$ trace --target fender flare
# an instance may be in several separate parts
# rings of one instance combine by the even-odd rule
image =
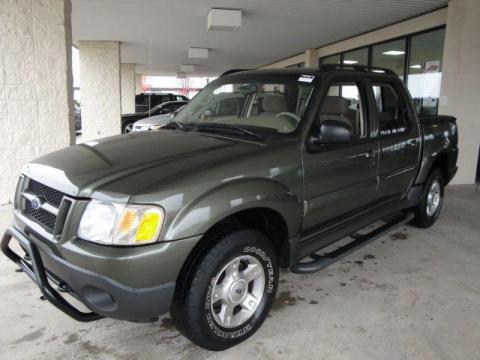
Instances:
[[[258,208],[265,208],[278,212],[284,219],[290,236],[296,234],[300,227],[302,219],[302,205],[298,197],[282,184],[270,179],[262,178],[242,178],[227,182],[209,190],[187,204],[176,214],[165,233],[165,240],[172,240],[186,238],[206,233],[210,228],[222,220],[236,213],[246,210]]]

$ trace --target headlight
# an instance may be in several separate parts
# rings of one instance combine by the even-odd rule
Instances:
[[[82,239],[103,244],[114,245],[140,245],[157,241],[163,224],[164,216],[163,209],[157,206],[149,205],[134,205],[109,203],[92,200],[87,206],[81,219],[77,234]]]
[[[152,130],[158,130],[164,126],[165,125],[151,125],[149,129]]]

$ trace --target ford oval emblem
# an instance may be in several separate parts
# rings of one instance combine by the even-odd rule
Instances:
[[[42,204],[42,200],[38,197],[35,197],[31,199],[30,204],[33,210],[39,210],[41,208]]]

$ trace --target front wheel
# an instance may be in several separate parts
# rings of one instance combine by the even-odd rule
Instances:
[[[433,225],[438,218],[443,205],[444,191],[444,182],[442,174],[439,169],[434,169],[430,174],[425,184],[424,190],[420,202],[415,209],[415,216],[413,223],[418,226],[423,228],[427,228]]]
[[[217,351],[226,349],[243,341],[255,333],[265,319],[275,297],[278,283],[278,268],[274,251],[268,238],[263,234],[255,230],[244,229],[231,231],[218,236],[200,253],[179,281],[172,307],[172,317],[180,331],[194,343],[206,349]]]
[[[122,133],[129,133],[133,131],[134,122],[133,124],[133,122],[129,122],[129,123],[124,124],[122,128]]]

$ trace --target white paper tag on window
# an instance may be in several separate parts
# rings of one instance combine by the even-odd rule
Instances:
[[[308,75],[301,75],[298,80],[300,82],[305,82],[310,83],[314,80],[314,76]]]

